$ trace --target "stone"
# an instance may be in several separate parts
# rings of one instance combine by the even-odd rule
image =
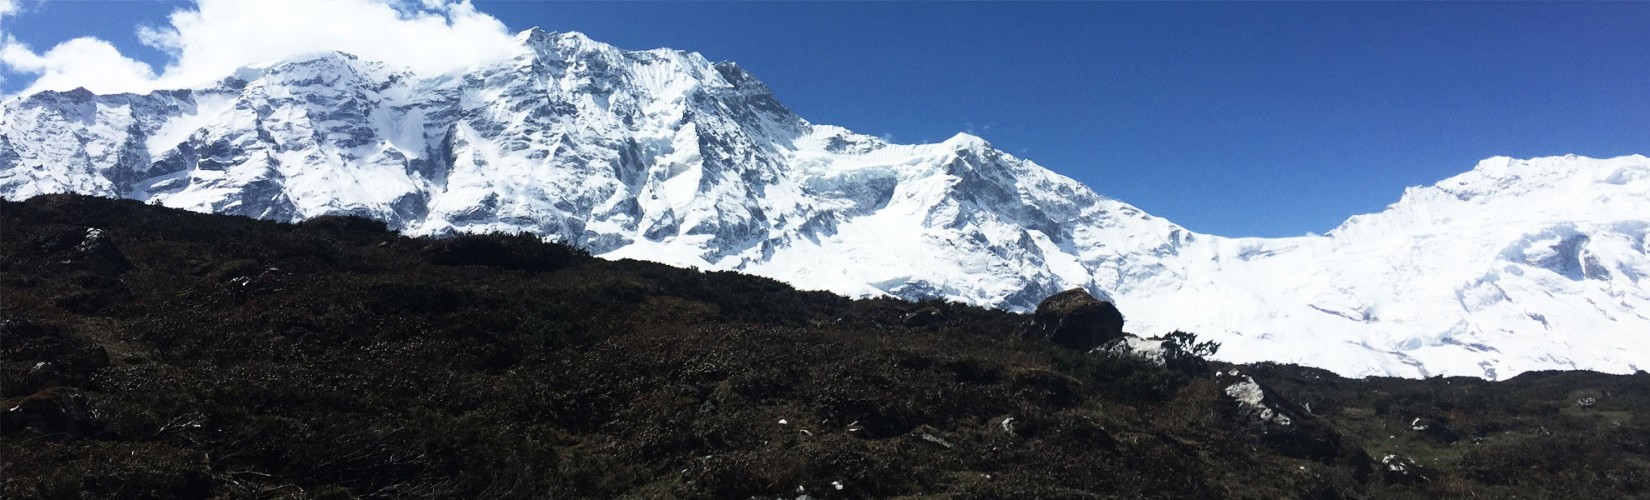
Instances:
[[[1124,317],[1113,304],[1097,299],[1084,289],[1074,288],[1045,298],[1036,309],[1031,323],[1021,336],[1025,338],[1046,340],[1060,346],[1086,352],[1123,336]]]
[[[1256,437],[1268,447],[1285,456],[1314,460],[1327,464],[1351,464],[1360,475],[1368,472],[1371,460],[1362,449],[1344,440],[1338,432],[1315,418],[1301,408],[1250,376],[1235,370],[1224,372],[1216,372],[1214,380],[1233,404],[1229,417],[1244,431]]]
[[[1393,484],[1417,484],[1425,482],[1430,482],[1437,473],[1429,468],[1423,466],[1408,458],[1389,454],[1380,459],[1382,478],[1385,482]]]
[[[1460,439],[1459,435],[1438,419],[1423,417],[1416,417],[1409,423],[1411,430],[1419,433],[1428,438],[1440,443],[1448,444],[1456,442]]]
[[[94,434],[99,428],[89,409],[88,399],[79,389],[65,386],[47,389],[23,398],[5,401],[4,408],[0,413],[0,427],[5,435],[26,435],[72,437],[82,437]]]
[[[129,261],[103,230],[96,228],[87,228],[81,241],[74,249],[74,257],[88,270],[95,274],[103,276],[119,276],[132,268]]]

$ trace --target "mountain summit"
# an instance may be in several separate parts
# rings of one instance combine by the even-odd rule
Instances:
[[[755,77],[732,63],[713,63],[696,53],[671,50],[624,51],[577,33],[521,32],[516,54],[451,73],[425,74],[335,52],[244,68],[208,87],[101,96],[83,90],[39,93],[0,103],[0,196],[17,199],[59,191],[136,199],[192,210],[291,221],[338,213],[374,218],[406,233],[527,232],[581,246],[598,255],[745,272],[853,296],[892,295],[1028,310],[1041,298],[1074,287],[1117,300],[1135,333],[1193,330],[1224,343],[1223,356],[1239,362],[1267,360],[1322,366],[1347,375],[1465,375],[1499,378],[1530,370],[1575,368],[1627,373],[1650,364],[1650,160],[1640,155],[1603,160],[1574,157],[1487,160],[1470,172],[1406,194],[1380,214],[1357,216],[1327,235],[1277,239],[1227,238],[1193,233],[963,133],[938,144],[904,145],[805,120],[791,112]]]

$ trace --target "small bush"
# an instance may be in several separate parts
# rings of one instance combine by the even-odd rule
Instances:
[[[1220,344],[1213,341],[1199,341],[1195,334],[1177,330],[1163,337],[1162,348],[1165,363],[1169,368],[1196,375],[1206,374],[1208,370],[1207,358],[1211,357],[1219,351]]]

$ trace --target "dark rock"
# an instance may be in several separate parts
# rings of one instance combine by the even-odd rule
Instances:
[[[7,400],[0,415],[0,432],[7,436],[24,435],[72,437],[84,437],[95,433],[100,428],[88,408],[88,400],[84,393],[74,387],[55,387],[15,400]]]
[[[44,261],[37,264],[53,272],[70,272],[83,271],[99,275],[113,277],[118,276],[131,268],[131,264],[109,237],[105,231],[97,228],[67,225],[45,227],[26,236],[25,246],[33,248]]]
[[[1263,437],[1291,433],[1297,429],[1300,418],[1299,412],[1288,406],[1283,399],[1274,392],[1269,390],[1251,377],[1234,370],[1217,374],[1216,381],[1226,395],[1235,405],[1234,417],[1241,426],[1254,432]]]
[[[130,262],[107,235],[105,231],[95,228],[87,228],[83,239],[75,248],[75,257],[79,259],[84,267],[95,274],[106,276],[118,276],[131,269]]]
[[[1411,430],[1419,433],[1437,442],[1448,444],[1453,443],[1459,440],[1460,436],[1441,421],[1437,419],[1423,417],[1414,418],[1410,423]]]
[[[907,327],[918,328],[930,326],[940,323],[944,318],[940,310],[934,307],[927,307],[905,314],[902,319],[902,324]]]
[[[1380,460],[1383,481],[1393,484],[1407,484],[1412,485],[1431,481],[1433,477],[1437,477],[1437,472],[1423,466],[1408,458],[1391,455],[1387,455]]]
[[[1035,438],[1061,431],[1066,422],[1055,414],[1043,412],[1030,412],[1024,414],[1000,417],[989,421],[988,428],[992,433],[1004,437],[1025,438]]]
[[[98,275],[114,277],[122,274],[131,268],[130,262],[102,229],[81,227],[61,227],[54,231],[43,232],[35,237],[39,239],[36,244],[49,254],[55,254],[53,267],[64,270],[84,270]]]
[[[1047,297],[1037,307],[1032,322],[1022,336],[1026,338],[1043,339],[1066,348],[1084,351],[1089,351],[1123,335],[1124,317],[1113,304],[1098,300],[1082,288],[1076,288]]]

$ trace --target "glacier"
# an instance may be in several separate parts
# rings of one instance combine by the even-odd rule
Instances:
[[[934,298],[1025,311],[1049,294],[1078,287],[1118,302],[1132,332],[1149,335],[1184,329],[1223,343],[1219,357],[1236,362],[1275,361],[1322,367],[1350,376],[1472,376],[1497,379],[1532,370],[1583,369],[1628,374],[1650,364],[1650,157],[1493,159],[1431,186],[1411,188],[1381,213],[1355,216],[1325,235],[1287,238],[1231,238],[1195,233],[963,133],[936,144],[901,144],[800,118],[779,102],[764,84],[736,65],[677,50],[622,50],[573,32],[522,31],[516,53],[456,71],[429,75],[336,51],[245,67],[208,86],[135,94],[96,95],[83,89],[15,96],[0,103],[0,195],[10,199],[65,192],[136,199],[184,209],[288,221],[338,213],[373,218],[414,236],[486,232],[530,233],[579,246],[605,258],[635,258],[709,270],[735,270],[856,297]]]

